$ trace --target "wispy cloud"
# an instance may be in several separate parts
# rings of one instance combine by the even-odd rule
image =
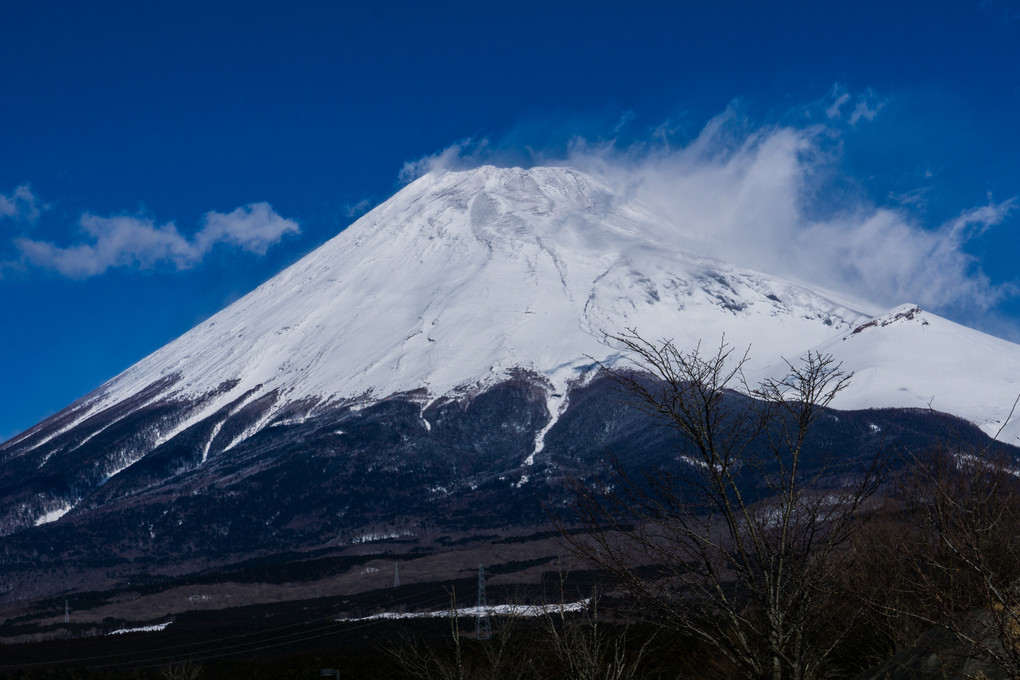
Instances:
[[[343,208],[343,214],[349,218],[355,218],[360,216],[369,210],[372,206],[372,202],[366,198],[352,204],[350,203],[345,204]]]
[[[575,139],[565,154],[531,153],[535,165],[569,165],[595,176],[628,198],[634,199],[671,225],[670,238],[682,247],[751,268],[806,281],[880,307],[911,302],[945,313],[962,310],[964,318],[990,309],[1005,298],[1019,294],[1015,283],[993,283],[982,271],[978,259],[968,251],[978,236],[1007,219],[1017,206],[1014,198],[964,210],[942,225],[923,222],[913,204],[923,199],[923,190],[900,197],[899,202],[885,206],[863,197],[860,192],[832,192],[833,185],[856,185],[855,178],[845,176],[839,163],[848,128],[874,119],[885,101],[871,90],[856,95],[836,87],[828,99],[815,104],[811,115],[790,116],[800,122],[755,126],[734,106],[709,121],[694,139],[676,144],[667,124],[656,126],[644,140],[622,146],[614,139]],[[462,141],[438,153],[405,165],[405,175],[456,170],[483,163],[500,164],[499,144]]]
[[[0,218],[7,218],[15,220],[33,222],[37,220],[45,207],[36,197],[27,183],[17,187],[8,195],[0,194]]]
[[[638,153],[578,143],[567,162],[599,176],[650,207],[684,234],[695,249],[754,268],[803,279],[883,306],[912,301],[934,309],[990,308],[1016,290],[1012,284],[995,285],[981,271],[977,259],[966,250],[969,243],[987,229],[1002,222],[1015,206],[1014,199],[966,210],[946,224],[925,225],[907,207],[878,206],[860,197],[825,209],[826,182],[838,171],[838,153],[832,152],[834,129],[823,126],[797,128],[789,126],[742,129],[728,112],[709,123],[696,140],[681,148],[662,147]]]
[[[845,119],[852,126],[857,126],[862,120],[872,122],[888,102],[877,94],[873,89],[869,88],[858,94],[852,94],[841,85],[836,84],[833,88],[830,95],[832,101],[825,109],[826,117],[831,120]]]
[[[842,107],[846,105],[851,99],[849,93],[836,91],[834,100],[825,110],[826,116],[830,119],[836,119],[842,117]]]
[[[463,139],[436,153],[414,160],[405,162],[398,175],[399,183],[407,184],[429,173],[462,170],[470,168],[492,160],[488,139],[475,140],[471,139]]]
[[[916,187],[907,191],[901,192],[891,192],[887,195],[889,199],[904,206],[911,206],[924,207],[927,203],[927,195],[930,191],[931,187],[923,186],[925,187]]]
[[[257,254],[265,254],[267,248],[280,240],[284,235],[300,233],[299,225],[294,221],[281,217],[267,203],[261,202],[238,208],[227,214],[207,212],[203,220],[203,226],[194,239],[194,246],[200,258],[218,243],[227,243]]]
[[[172,221],[159,226],[151,219],[132,216],[101,217],[87,213],[80,218],[79,225],[87,241],[63,248],[52,243],[24,238],[14,240],[25,261],[31,265],[51,269],[71,278],[85,278],[97,275],[115,267],[146,269],[165,262],[183,270],[195,266],[218,244],[227,244],[249,252],[264,254],[268,248],[289,233],[300,233],[297,222],[281,217],[267,203],[254,203],[227,213],[209,212],[204,216],[200,230],[190,239],[182,235]]]

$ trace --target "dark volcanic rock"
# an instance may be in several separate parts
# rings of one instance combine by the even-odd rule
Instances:
[[[685,471],[684,449],[671,430],[629,405],[612,380],[600,377],[568,393],[568,407],[545,434],[543,446],[529,466],[539,433],[549,424],[546,384],[536,376],[523,375],[465,397],[425,403],[419,394],[399,395],[379,401],[317,407],[295,404],[265,420],[278,395],[272,392],[249,402],[237,400],[161,442],[160,433],[187,423],[196,403],[177,401],[161,392],[170,385],[155,385],[129,407],[122,404],[95,414],[68,430],[66,413],[0,448],[0,527],[5,535],[0,550],[1,598],[36,597],[72,588],[95,579],[143,571],[183,575],[199,565],[224,564],[259,555],[356,543],[385,536],[416,536],[442,530],[478,531],[549,523],[549,515],[569,508],[574,480],[608,475],[615,460],[633,475],[650,470]],[[863,461],[882,448],[903,447],[915,450],[951,436],[955,441],[988,444],[981,432],[960,420],[926,411],[876,410],[826,413],[812,434],[810,463]],[[35,525],[46,513],[71,507],[60,519]],[[753,490],[758,479],[748,474],[745,484]]]

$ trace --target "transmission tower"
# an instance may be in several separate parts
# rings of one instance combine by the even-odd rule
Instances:
[[[491,621],[489,616],[486,596],[484,570],[483,565],[480,564],[478,570],[478,612],[476,615],[476,639],[481,640],[487,640],[491,639],[492,635]]]

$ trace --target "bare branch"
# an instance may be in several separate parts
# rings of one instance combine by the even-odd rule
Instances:
[[[846,626],[819,624],[856,615],[834,600],[832,588],[841,551],[854,532],[862,505],[877,489],[884,471],[879,455],[854,476],[845,469],[823,466],[806,473],[804,457],[810,427],[852,378],[831,356],[810,352],[800,363],[787,362],[787,374],[749,389],[743,371],[749,356],[736,354],[723,340],[712,354],[704,352],[701,345],[684,352],[667,340],[650,342],[633,330],[606,338],[625,350],[630,364],[626,369],[601,365],[629,397],[632,404],[674,431],[685,444],[679,460],[688,463],[685,475],[656,470],[636,478],[617,465],[611,488],[576,487],[580,520],[593,529],[589,539],[567,537],[579,554],[611,572],[671,627],[712,647],[747,678],[819,678],[832,651],[840,644]],[[639,566],[655,567],[649,577]]]

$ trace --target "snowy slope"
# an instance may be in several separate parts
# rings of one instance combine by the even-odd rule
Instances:
[[[1020,393],[1020,346],[960,325],[909,304],[898,307],[875,319],[818,346],[817,351],[832,354],[856,374],[849,387],[833,405],[843,409],[882,407],[929,408],[959,416],[976,424],[992,437],[1002,428],[999,440],[1016,444],[1020,431],[1020,418],[1015,415],[1003,429],[1003,425]]]
[[[682,344],[716,343],[723,334],[734,346],[752,345],[752,357],[764,366],[780,355],[794,355],[869,318],[865,314],[797,284],[683,252],[680,233],[581,173],[565,168],[485,168],[422,177],[292,267],[102,387],[88,413],[124,400],[164,376],[181,376],[174,388],[181,396],[208,394],[227,381],[239,381],[193,416],[192,422],[257,387],[248,399],[279,389],[280,403],[306,398],[337,401],[369,395],[374,398],[424,387],[430,398],[500,379],[519,367],[547,376],[551,393],[559,392],[597,358],[614,360],[602,334],[633,327],[649,338],[672,337]]]

